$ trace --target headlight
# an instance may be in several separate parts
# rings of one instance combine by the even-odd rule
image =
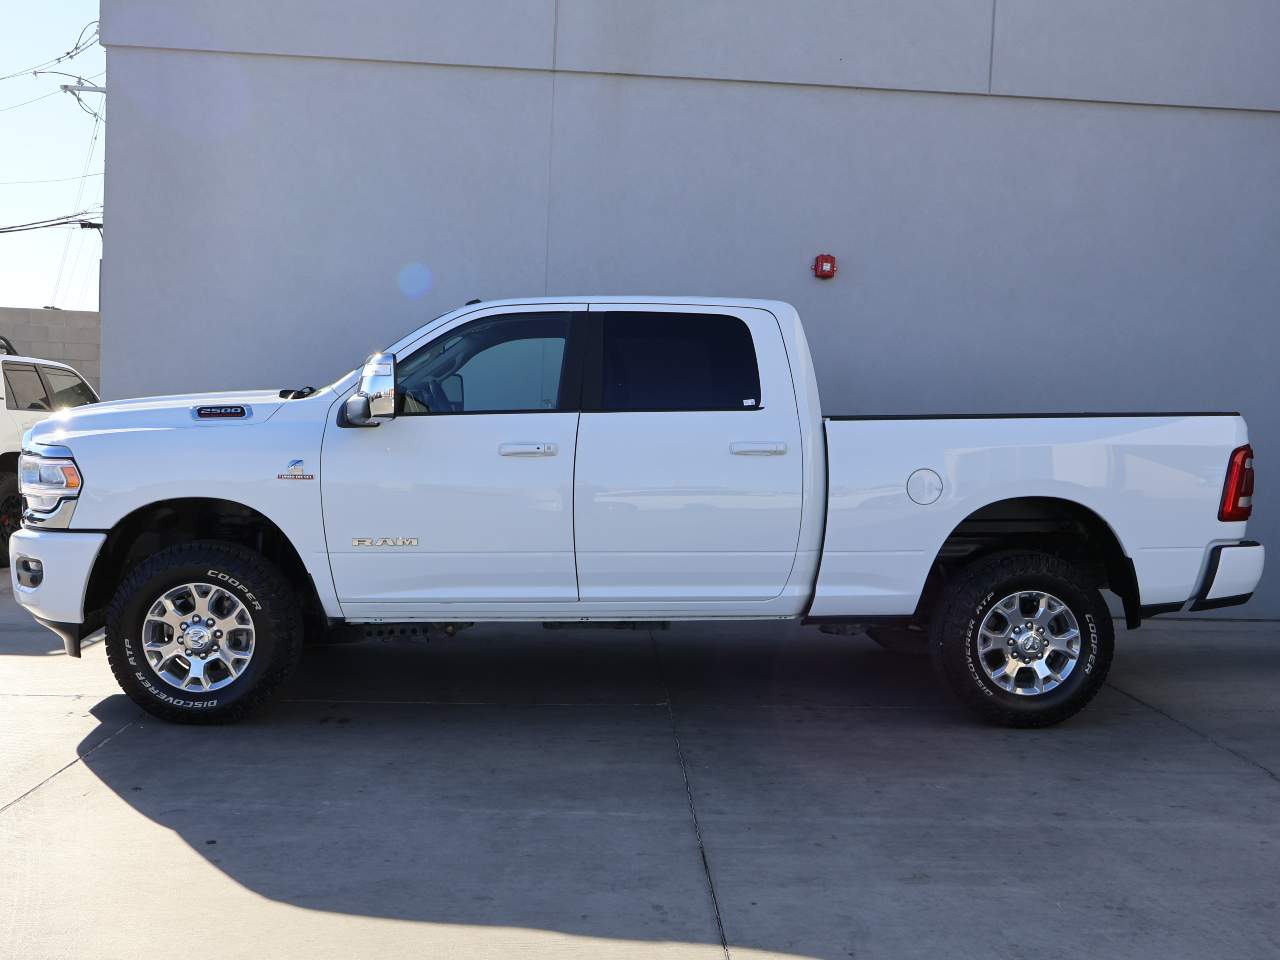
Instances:
[[[82,486],[82,477],[73,459],[67,458],[49,458],[24,454],[19,460],[19,490],[30,510],[43,513],[53,510],[61,501],[78,497]]]

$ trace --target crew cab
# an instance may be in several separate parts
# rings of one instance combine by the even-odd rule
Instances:
[[[1042,726],[1072,716],[1098,692],[1113,656],[1113,619],[1103,590],[1116,596],[1130,628],[1154,614],[1244,603],[1261,577],[1265,549],[1246,538],[1254,475],[1245,422],[1234,412],[823,417],[808,345],[796,310],[782,302],[728,299],[580,297],[473,303],[430,321],[326,388],[120,400],[61,412],[30,430],[21,466],[25,526],[10,541],[14,595],[78,657],[81,639],[103,624],[108,661],[124,691],[150,713],[176,721],[233,720],[269,698],[294,668],[306,640],[342,624],[458,625],[489,621],[620,623],[757,619],[907,626],[925,634],[941,678],[963,702],[997,723]]]

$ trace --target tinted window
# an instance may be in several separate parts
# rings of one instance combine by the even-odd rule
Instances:
[[[743,321],[733,316],[693,314],[610,312],[602,314],[602,380],[600,409],[610,411],[752,410],[760,407],[759,373],[750,331]]]
[[[97,398],[87,383],[72,371],[59,368],[42,366],[41,370],[48,387],[52,408],[56,410],[97,402]]]
[[[561,407],[560,390],[570,323],[567,314],[524,314],[481,319],[454,329],[396,365],[404,414],[539,411],[555,410]],[[576,403],[576,397],[568,399],[569,407]]]
[[[48,411],[50,408],[44,386],[34,366],[27,364],[4,363],[4,376],[6,387],[6,405],[8,409],[34,411]]]

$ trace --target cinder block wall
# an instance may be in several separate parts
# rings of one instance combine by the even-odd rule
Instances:
[[[0,333],[8,338],[20,354],[67,363],[76,368],[97,390],[100,385],[100,317],[99,312],[0,307]]]

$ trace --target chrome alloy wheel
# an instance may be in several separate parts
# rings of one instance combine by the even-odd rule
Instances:
[[[169,685],[183,691],[206,692],[226,687],[242,674],[252,659],[255,643],[255,630],[252,618],[242,601],[222,587],[205,583],[190,583],[165,591],[150,607],[144,619],[142,634],[143,651],[154,673]]]
[[[1000,688],[1015,695],[1032,696],[1046,693],[1058,687],[1073,671],[1080,655],[1081,635],[1077,618],[1064,602],[1044,591],[1019,591],[1005,597],[989,610],[981,624],[978,637],[978,657],[987,676]]]

